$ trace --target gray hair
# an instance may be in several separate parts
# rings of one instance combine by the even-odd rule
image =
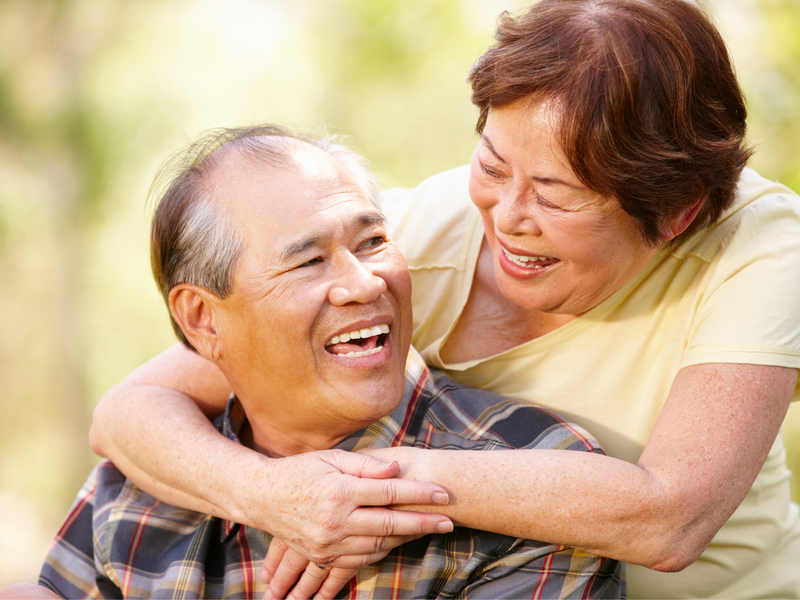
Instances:
[[[222,128],[210,130],[201,135],[185,150],[172,157],[159,171],[150,192],[150,199],[157,199],[151,230],[151,267],[159,290],[168,305],[170,289],[181,283],[196,285],[223,299],[231,294],[233,274],[244,251],[244,244],[239,232],[215,201],[217,190],[210,182],[220,160],[219,150],[224,147],[240,152],[249,158],[277,167],[291,166],[291,153],[295,141],[305,142],[324,151],[337,160],[354,179],[366,196],[375,206],[379,206],[379,185],[366,160],[345,145],[341,136],[315,137],[307,134],[295,133],[277,125],[258,125],[241,128]],[[194,349],[170,313],[172,328],[182,343]]]

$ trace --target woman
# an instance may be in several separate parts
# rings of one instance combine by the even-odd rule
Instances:
[[[382,457],[399,460],[406,478],[437,482],[450,492],[451,504],[434,508],[468,526],[569,545],[629,562],[628,587],[630,597],[800,597],[800,524],[797,506],[791,503],[779,427],[796,390],[800,353],[800,237],[800,198],[743,167],[750,153],[744,144],[746,110],[724,43],[705,15],[683,0],[544,0],[518,19],[503,17],[496,42],[477,63],[470,76],[481,138],[469,166],[431,178],[414,191],[388,191],[385,208],[396,241],[406,255],[414,280],[415,344],[429,362],[463,383],[526,399],[567,415],[596,435],[610,456],[574,457],[565,452],[455,453],[398,448]],[[91,442],[140,484],[168,500],[268,529],[314,560],[326,563],[339,554],[369,554],[400,538],[380,539],[382,512],[356,506],[387,503],[364,500],[370,477],[392,475],[376,461],[334,465],[363,479],[337,476],[329,456],[280,463],[223,443],[201,414],[221,411],[230,389],[215,369],[177,347],[144,366],[106,396],[96,410]]]

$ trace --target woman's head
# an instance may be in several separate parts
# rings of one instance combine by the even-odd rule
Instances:
[[[707,196],[707,200],[682,237],[716,222],[732,201],[738,177],[751,152],[744,144],[746,109],[725,44],[714,26],[697,7],[684,0],[544,0],[519,17],[502,14],[496,36],[498,41],[480,58],[470,74],[474,103],[481,109],[477,128],[482,134],[491,110],[527,101],[532,108],[547,102],[557,115],[557,130],[561,149],[577,178],[600,196],[616,198],[623,210],[635,219],[644,242],[653,246],[670,237],[664,227],[676,214],[685,213]]]

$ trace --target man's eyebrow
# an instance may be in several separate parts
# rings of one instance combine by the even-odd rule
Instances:
[[[535,182],[545,185],[561,185],[578,190],[582,190],[587,187],[583,185],[576,185],[560,178],[531,176],[530,179]],[[481,139],[486,147],[498,160],[504,164],[506,164],[506,162],[495,149],[489,138],[484,134],[482,134]]]
[[[319,244],[320,238],[318,237],[304,239],[290,244],[281,251],[279,255],[279,262],[283,263],[287,262],[297,255],[302,253],[311,248]]]
[[[292,243],[287,246],[279,253],[279,262],[287,262],[296,256],[320,244],[322,238],[317,236],[302,239]],[[385,217],[380,213],[374,213],[370,212],[358,215],[356,221],[356,225],[361,228],[370,227],[385,224]]]

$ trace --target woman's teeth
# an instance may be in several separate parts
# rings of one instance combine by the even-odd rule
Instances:
[[[346,343],[353,339],[362,339],[389,333],[389,325],[382,324],[371,327],[353,331],[335,336],[326,343],[326,346],[341,343]],[[349,356],[353,355],[360,356],[371,354],[380,351],[380,347],[362,353],[358,352],[346,354],[342,356]]]
[[[507,258],[512,262],[522,267],[528,268],[539,269],[545,265],[537,264],[540,261],[545,261],[549,260],[549,257],[539,256],[520,256],[512,254],[503,248],[502,250]]]

